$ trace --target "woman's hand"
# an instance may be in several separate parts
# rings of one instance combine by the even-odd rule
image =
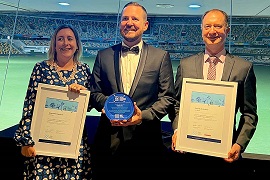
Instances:
[[[88,89],[83,86],[76,83],[74,83],[68,86],[68,88],[69,90],[76,93],[80,93],[80,90],[86,90]]]
[[[32,146],[22,146],[21,149],[21,154],[26,157],[35,157],[36,155],[36,151],[34,147]]]

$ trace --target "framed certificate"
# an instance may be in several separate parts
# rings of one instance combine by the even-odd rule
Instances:
[[[215,81],[199,79],[183,78],[181,97],[180,104],[179,117],[176,146],[176,150],[178,150],[195,153],[218,157],[227,158],[232,145],[232,137],[234,122],[237,87],[237,82]]]
[[[71,158],[75,159],[78,157],[81,140],[89,101],[90,91],[86,90],[81,90],[80,93],[76,93],[69,91],[67,87],[57,86],[39,83],[37,93],[35,105],[33,115],[31,129],[31,135],[35,143],[35,147],[37,155],[53,156],[60,157]]]

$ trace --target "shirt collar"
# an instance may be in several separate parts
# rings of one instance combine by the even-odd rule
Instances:
[[[217,54],[215,56],[221,60],[223,64],[225,62],[226,52],[225,48],[222,50]],[[205,63],[207,59],[211,56],[212,56],[206,49],[205,51],[204,57],[204,61]]]

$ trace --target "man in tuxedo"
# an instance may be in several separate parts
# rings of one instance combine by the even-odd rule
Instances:
[[[162,141],[161,124],[161,120],[174,107],[174,80],[172,66],[170,56],[168,52],[149,45],[142,40],[142,34],[148,29],[147,13],[145,8],[136,2],[129,2],[124,7],[121,13],[120,28],[120,33],[123,38],[122,42],[98,52],[92,72],[93,76],[91,84],[91,105],[98,111],[102,112],[93,145],[92,161],[94,178],[102,179],[109,175],[110,179],[115,179],[128,178],[122,174],[128,173],[132,173],[132,177],[144,175],[144,171],[148,173],[156,173],[161,171],[164,154],[167,150]],[[134,114],[130,119],[122,120],[108,119],[105,114],[104,107],[107,97],[117,92],[122,92],[128,94],[134,102]]]
[[[213,172],[222,171],[224,170],[225,172],[233,170],[236,166],[236,161],[241,159],[241,155],[245,150],[254,134],[258,120],[257,111],[256,84],[256,77],[254,72],[252,63],[242,58],[229,53],[225,48],[225,44],[226,38],[230,30],[228,20],[228,16],[224,11],[217,9],[213,9],[206,12],[202,17],[201,30],[202,28],[202,37],[205,44],[205,51],[185,58],[181,59],[177,71],[175,85],[176,99],[180,100],[182,84],[183,78],[208,79],[208,70],[210,67],[209,58],[214,56],[217,61],[216,68],[216,72],[212,80],[219,81],[224,81],[237,82],[238,84],[235,114],[239,111],[241,114],[239,121],[236,121],[236,115],[235,118],[232,142],[232,147],[228,153],[228,157],[224,159],[222,158],[214,157],[192,153],[187,153],[180,151],[182,157],[194,165],[191,170],[187,167],[187,171]],[[177,140],[177,132],[179,109],[179,102],[177,102],[175,116],[173,123],[174,134],[172,137],[172,150],[175,151],[175,144]]]

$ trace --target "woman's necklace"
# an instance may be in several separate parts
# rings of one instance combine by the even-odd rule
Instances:
[[[72,72],[68,78],[67,78],[62,74],[64,73],[59,70],[59,65],[58,67],[57,63],[54,63],[55,68],[60,80],[64,82],[65,83],[69,82],[70,80],[74,79],[75,75],[77,72],[77,63],[74,63],[74,65],[72,69]]]

